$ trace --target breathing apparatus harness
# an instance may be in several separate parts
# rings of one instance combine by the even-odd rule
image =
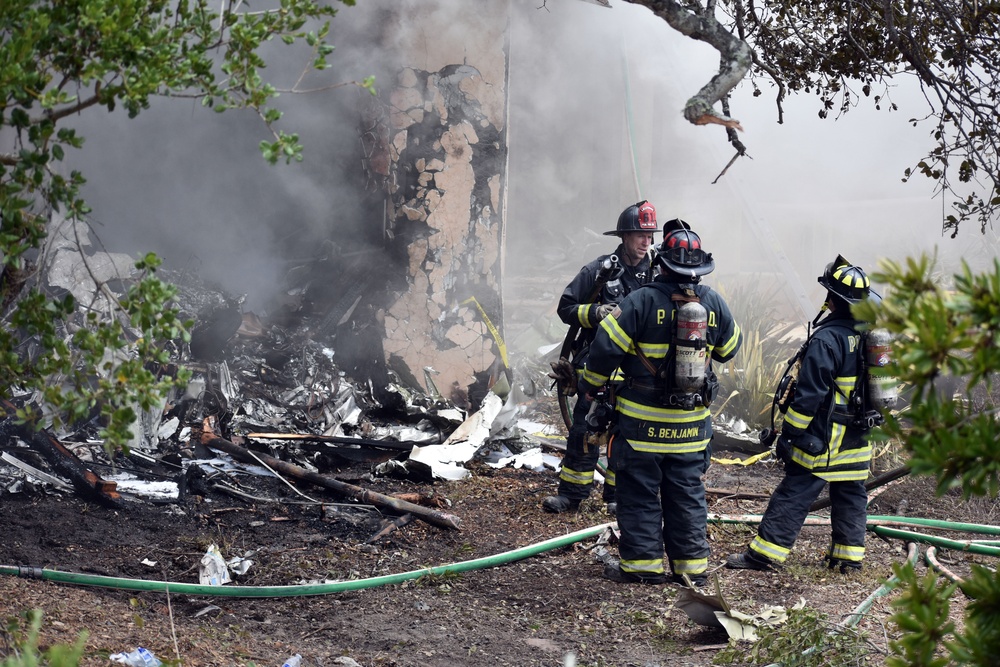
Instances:
[[[891,364],[890,350],[891,336],[886,329],[876,328],[859,332],[845,322],[829,319],[819,322],[825,311],[824,307],[809,325],[806,339],[789,361],[774,394],[771,409],[771,426],[762,430],[758,436],[762,445],[770,447],[778,435],[775,429],[775,415],[777,411],[783,414],[788,410],[795,392],[801,360],[814,334],[821,328],[828,326],[838,326],[849,328],[860,336],[855,387],[848,396],[838,387],[834,390],[844,396],[847,405],[837,407],[832,400],[829,409],[828,420],[867,432],[885,422],[883,411],[893,408],[897,398],[896,379],[888,375],[870,373],[870,367],[884,367]]]
[[[717,378],[709,367],[707,333],[708,314],[695,290],[695,283],[687,283],[678,285],[678,290],[668,293],[674,305],[672,339],[668,354],[659,366],[654,365],[637,344],[634,349],[640,361],[655,379],[651,382],[630,378],[626,383],[628,387],[655,394],[662,405],[687,410],[709,406],[717,394],[719,385]],[[666,294],[668,287],[662,283],[649,283]]]

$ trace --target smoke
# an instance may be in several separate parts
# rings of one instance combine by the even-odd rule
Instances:
[[[371,203],[362,178],[359,103],[370,94],[350,83],[372,75],[385,82],[385,70],[377,50],[352,45],[358,38],[344,12],[332,22],[344,35],[345,48],[336,50],[331,70],[303,75],[311,55],[306,49],[268,43],[264,51],[270,65],[261,73],[281,91],[312,90],[308,93],[282,92],[274,105],[285,114],[274,129],[298,134],[305,151],[303,161],[269,166],[261,155],[258,144],[275,138],[254,111],[229,111],[221,115],[188,98],[158,98],[134,120],[122,113],[89,112],[72,123],[86,139],[84,149],[68,156],[68,167],[82,170],[88,182],[82,193],[94,212],[90,219],[106,248],[137,255],[152,251],[160,255],[168,268],[189,271],[235,294],[246,294],[249,307],[262,307],[279,291],[284,272],[297,261],[316,258],[337,249],[348,249],[380,239],[380,232],[364,224],[380,206]],[[369,21],[374,12],[358,16]]]
[[[556,250],[595,231],[612,229],[621,209],[642,198],[652,201],[661,222],[678,216],[692,223],[718,261],[712,283],[756,275],[772,276],[791,285],[785,297],[818,305],[824,296],[815,279],[838,253],[872,272],[883,257],[898,261],[941,244],[944,266],[983,243],[976,230],[964,228],[960,244],[941,238],[942,200],[934,197],[933,183],[921,177],[902,184],[902,174],[932,147],[929,125],[912,126],[907,119],[926,115],[927,105],[914,81],[900,81],[887,94],[901,109],[889,112],[886,100],[878,112],[868,99],[839,118],[819,119],[820,98],[806,94],[784,100],[784,122],[779,124],[773,89],[764,88],[758,98],[746,81],[732,95],[731,111],[746,130],[739,135],[749,154],[725,169],[734,153],[721,126],[693,126],[681,117],[683,106],[717,71],[718,55],[711,47],[680,35],[645,8],[617,1],[609,9],[576,0],[551,0],[543,7],[515,2],[511,52],[511,183],[507,238],[509,256],[518,257],[526,268],[566,256]],[[564,286],[584,262],[613,248],[613,238],[602,246],[587,245],[587,255],[570,256],[560,269]]]
[[[900,184],[901,172],[928,148],[927,129],[910,127],[904,120],[920,112],[879,113],[862,106],[837,121],[817,119],[818,99],[788,99],[784,124],[779,126],[770,90],[755,99],[745,85],[733,95],[732,114],[742,122],[750,159],[740,159],[713,185],[733,155],[721,126],[694,127],[681,118],[682,105],[712,76],[719,56],[709,47],[680,36],[646,9],[618,1],[609,9],[577,0],[510,3],[509,150],[505,277],[509,296],[517,296],[518,280],[543,270],[552,277],[552,301],[584,262],[612,249],[614,240],[599,234],[613,228],[620,210],[642,198],[655,203],[661,221],[680,216],[692,223],[716,258],[719,278],[742,273],[777,273],[776,257],[784,257],[816,303],[821,298],[814,278],[838,252],[869,269],[880,257],[901,258],[939,242],[942,207],[927,183]],[[272,137],[253,113],[215,114],[189,99],[160,99],[133,121],[119,113],[82,115],[75,124],[88,142],[69,162],[89,179],[83,194],[93,208],[96,230],[109,250],[134,254],[157,251],[171,267],[188,269],[236,294],[247,293],[249,307],[265,303],[278,291],[289,262],[341,248],[380,244],[380,231],[369,224],[376,203],[364,188],[358,104],[367,93],[348,85],[303,95],[282,94],[282,129],[299,134],[306,153],[303,162],[269,167],[260,156],[257,144]],[[342,9],[332,23],[332,70],[307,76],[298,86],[318,89],[376,74],[378,88],[392,83],[397,61],[387,43],[422,48],[428,62],[408,64],[435,71],[436,46],[447,40],[475,41],[477,25],[453,19],[460,2],[407,2],[405,12],[395,0],[372,0]],[[264,74],[285,90],[296,85],[309,54],[279,45],[270,48],[271,64]],[[409,32],[405,16],[410,11],[434,16],[442,28],[433,34]],[[915,89],[893,91],[908,103],[920,101]]]

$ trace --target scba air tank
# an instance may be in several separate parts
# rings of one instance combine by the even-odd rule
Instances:
[[[885,328],[876,328],[867,333],[865,354],[868,371],[868,386],[867,397],[871,407],[875,409],[890,409],[895,406],[898,395],[896,377],[873,373],[871,369],[889,366],[892,362],[891,357],[891,334]]]
[[[677,310],[675,336],[675,377],[676,389],[685,393],[698,393],[705,383],[707,363],[707,310],[698,302],[686,302]]]

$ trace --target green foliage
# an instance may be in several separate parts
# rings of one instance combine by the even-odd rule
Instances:
[[[956,586],[939,581],[932,571],[921,577],[917,575],[911,563],[893,565],[893,571],[898,581],[896,585],[901,594],[893,603],[895,611],[890,620],[904,632],[901,638],[891,641],[889,645],[894,654],[886,660],[887,667],[943,667],[950,662],[938,653],[938,645],[951,636],[955,629],[954,623],[949,620],[949,599]]]
[[[884,262],[872,279],[890,286],[882,305],[862,304],[854,310],[862,319],[874,318],[894,334],[893,365],[885,371],[901,380],[913,394],[907,411],[889,415],[882,431],[902,442],[909,453],[912,473],[936,476],[938,494],[959,487],[966,499],[977,496],[996,498],[1000,484],[1000,425],[997,421],[994,380],[1000,368],[1000,260],[994,259],[991,271],[975,275],[966,264],[948,285],[934,273],[934,260],[925,256],[904,263]],[[896,655],[886,663],[892,666],[994,665],[1000,650],[1000,574],[975,566],[971,576],[960,584],[962,592],[973,600],[967,605],[964,629],[959,633],[948,618],[949,600],[957,586],[938,581],[933,572],[918,578],[911,566],[896,568],[901,592],[892,619],[903,633],[890,644]]]
[[[719,288],[744,336],[743,344],[733,361],[726,365],[719,377],[721,389],[714,409],[741,418],[753,427],[770,426],[770,414],[775,388],[787,367],[787,363],[802,341],[788,340],[788,336],[800,323],[785,323],[780,321],[774,305],[781,286],[777,286],[769,293],[759,290],[760,279],[741,280],[734,288],[723,286]]]
[[[867,664],[867,656],[873,651],[865,635],[853,629],[831,623],[826,615],[810,608],[789,609],[787,623],[775,626],[764,626],[759,629],[759,639],[747,649],[744,644],[734,643],[719,652],[713,660],[713,664],[746,665],[758,665],[779,664],[785,667],[854,667]]]
[[[74,224],[90,211],[79,192],[85,176],[73,170],[67,175],[58,168],[69,150],[82,149],[83,138],[59,122],[93,107],[111,111],[123,107],[131,118],[148,108],[153,96],[193,97],[215,110],[250,109],[259,115],[273,139],[260,143],[263,156],[269,163],[300,161],[303,148],[296,134],[276,129],[282,113],[271,105],[279,91],[261,75],[266,65],[258,51],[274,38],[311,48],[311,67],[326,70],[333,47],[325,41],[335,9],[326,3],[309,0],[280,0],[270,8],[194,0],[76,0],[69,2],[5,0],[0,6],[0,134],[6,143],[0,150],[0,312],[0,375],[8,384],[0,393],[9,396],[13,387],[33,394],[39,406],[20,409],[17,417],[38,426],[65,423],[100,414],[108,448],[124,446],[137,411],[158,405],[171,385],[187,381],[184,373],[162,377],[171,346],[186,340],[188,326],[171,306],[174,290],[156,277],[157,257],[150,255],[136,263],[141,275],[119,302],[103,285],[96,286],[110,302],[110,312],[99,313],[69,296],[56,299],[42,291],[35,257],[46,241],[53,212]],[[374,93],[374,80],[369,78],[355,84]]]
[[[886,661],[887,667],[949,667],[953,665],[970,665],[988,667],[996,664],[996,657],[1000,648],[1000,630],[997,623],[1000,618],[1000,575],[984,566],[974,565],[970,575],[959,584],[940,580],[932,570],[921,577],[916,574],[912,564],[894,566],[900,596],[893,602],[894,613],[890,619],[903,633],[889,644],[894,656]],[[960,633],[949,617],[950,597],[959,589],[971,600],[967,605],[964,629]]]
[[[76,667],[82,657],[87,636],[85,632],[80,634],[74,645],[56,644],[42,651],[39,650],[39,634],[42,618],[41,611],[35,610],[24,614],[18,618],[10,618],[4,631],[0,635],[0,654],[7,655],[0,663],[0,667]],[[25,621],[29,624],[26,630],[21,625]]]
[[[970,576],[963,580],[960,587],[964,595],[972,600],[967,604],[964,633],[958,635],[950,646],[952,658],[956,663],[966,665],[995,665],[1000,651],[1000,577],[996,572],[981,566],[973,566]]]
[[[995,497],[1000,489],[1000,450],[996,446],[1000,432],[995,410],[977,411],[975,395],[992,392],[992,378],[1000,368],[1000,261],[995,260],[991,273],[974,275],[966,265],[954,279],[953,289],[949,290],[932,276],[934,263],[927,256],[908,260],[905,266],[885,261],[873,278],[890,286],[889,292],[878,311],[870,304],[861,305],[857,312],[863,317],[874,317],[895,336],[893,350],[894,366],[884,369],[907,385],[912,393],[910,408],[902,415],[890,415],[882,431],[903,442],[911,457],[910,463],[913,473],[935,475],[939,493],[960,483],[965,497],[984,495]],[[940,390],[950,379],[960,382],[958,396]]]

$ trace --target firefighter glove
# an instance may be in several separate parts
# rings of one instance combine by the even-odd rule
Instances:
[[[610,314],[616,308],[615,304],[609,304],[602,304],[597,307],[595,311],[596,318],[598,322],[602,320]]]
[[[562,393],[568,396],[572,396],[576,394],[577,377],[575,369],[569,361],[562,356],[557,362],[549,362],[553,372],[547,375],[556,381]]]

